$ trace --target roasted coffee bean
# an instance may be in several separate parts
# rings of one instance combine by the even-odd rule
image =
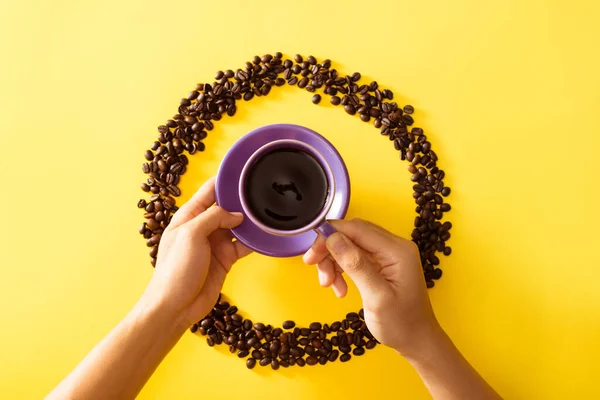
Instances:
[[[412,105],[405,105],[403,109],[404,113],[407,114],[412,114],[414,111],[414,109]]]
[[[272,358],[267,356],[261,359],[259,363],[262,366],[266,366],[270,364],[272,360]]]
[[[321,99],[321,96],[319,94],[315,94],[312,98],[312,102],[315,104],[316,104],[320,103]]]
[[[311,341],[307,338],[300,338],[298,341],[298,343],[304,346],[308,345],[310,342]]]
[[[312,356],[308,356],[306,359],[306,364],[310,366],[316,365],[318,362],[318,361],[317,357]]]
[[[256,360],[254,358],[250,358],[246,360],[246,365],[248,369],[252,369],[254,368],[256,364]]]
[[[296,358],[296,364],[300,367],[304,367],[306,363],[306,361],[302,358]]]
[[[336,96],[332,96],[330,99],[331,104],[336,106],[340,104],[341,100],[340,97]]]
[[[278,337],[283,333],[283,330],[280,328],[276,328],[274,329],[273,329],[272,333],[273,337],[277,338]]]
[[[317,331],[321,329],[322,328],[322,324],[318,322],[314,322],[309,325],[309,329],[312,331]]]
[[[338,350],[334,350],[329,354],[328,359],[328,360],[332,362],[337,360],[337,359],[339,356],[339,352]]]
[[[340,359],[341,362],[346,362],[350,360],[352,358],[350,354],[346,353],[344,354],[342,354],[339,359]]]
[[[351,115],[354,115],[356,112],[355,106],[351,104],[346,104],[344,107],[345,112]]]
[[[311,332],[311,330],[307,328],[301,328],[301,336],[303,336],[307,337]]]
[[[237,354],[239,358],[244,358],[248,356],[249,352],[248,350],[242,350],[237,353]]]
[[[295,326],[296,325],[294,321],[289,320],[284,322],[283,322],[282,326],[284,327],[282,328],[289,330],[289,329],[293,329]]]
[[[305,346],[304,351],[307,353],[305,354],[313,355],[315,352],[315,350],[313,346],[312,345],[309,345]]]
[[[346,319],[349,321],[358,321],[360,318],[359,314],[355,312],[351,312],[346,315]]]
[[[246,331],[250,331],[251,330],[253,326],[252,321],[246,319],[246,320],[243,321],[243,325],[242,325],[244,330]]]
[[[364,354],[365,353],[365,349],[362,347],[358,347],[354,349],[352,353],[356,356],[360,356]]]
[[[331,324],[330,328],[332,332],[336,332],[340,329],[341,325],[342,324],[338,321],[336,321]]]

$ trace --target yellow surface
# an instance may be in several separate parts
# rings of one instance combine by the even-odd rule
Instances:
[[[599,16],[597,2],[460,0],[449,2],[388,1],[307,2],[303,1],[4,1],[0,3],[0,114],[2,155],[0,161],[2,228],[0,232],[1,268],[0,287],[0,399],[38,399],[48,392],[133,305],[151,276],[146,247],[136,232],[142,216],[134,207],[141,194],[143,152],[156,137],[156,127],[176,112],[178,102],[197,82],[209,80],[219,68],[237,68],[255,54],[278,51],[331,58],[342,73],[358,71],[395,91],[398,101],[415,105],[417,121],[429,134],[452,188],[453,256],[443,260],[444,277],[430,294],[439,319],[465,355],[507,399],[588,399],[600,396],[597,388],[600,328],[598,175],[600,140]],[[242,361],[224,351],[208,348],[202,339],[187,333],[140,394],[141,399],[212,398],[264,398],[313,399],[334,397],[423,399],[429,396],[410,366],[391,351],[381,347],[350,363],[300,369],[247,371]],[[229,146],[246,132],[264,124],[283,122],[304,124],[326,135],[339,148],[349,167],[354,187],[350,215],[371,219],[400,234],[409,235],[414,214],[408,173],[390,144],[370,126],[327,104],[312,106],[309,93],[288,87],[239,107],[238,116],[222,120],[207,140],[207,152],[194,156],[182,184],[184,200],[215,170]],[[305,325],[313,320],[331,321],[360,306],[356,288],[342,301],[317,285],[316,272],[297,259],[279,260],[254,255],[235,266],[224,291],[253,319],[277,324],[290,317]]]

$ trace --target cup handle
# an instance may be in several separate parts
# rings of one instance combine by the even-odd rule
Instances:
[[[333,233],[337,232],[333,226],[328,222],[324,221],[322,224],[315,228],[315,231],[323,236],[325,239],[332,235]]]

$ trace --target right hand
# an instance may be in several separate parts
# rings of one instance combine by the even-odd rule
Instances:
[[[317,264],[320,284],[325,287],[332,287],[338,297],[344,297],[347,291],[347,285],[342,275],[344,271],[354,281],[360,292],[362,298],[366,324],[378,341],[394,349],[407,358],[417,356],[421,349],[437,338],[442,332],[433,312],[428,296],[417,246],[411,241],[401,238],[371,223],[358,219],[330,221],[337,231],[326,240],[320,235],[312,247],[304,256],[304,262],[311,265]]]

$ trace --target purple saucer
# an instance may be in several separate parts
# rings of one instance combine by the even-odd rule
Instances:
[[[312,146],[322,154],[327,161],[334,175],[336,184],[334,198],[331,208],[326,219],[342,219],[347,213],[350,197],[350,183],[347,169],[339,153],[330,142],[316,132],[302,126],[287,124],[275,124],[262,127],[248,133],[235,143],[224,157],[219,168],[216,184],[216,201],[218,205],[231,212],[243,212],[238,189],[241,172],[245,164],[254,152],[269,142],[282,139],[295,139],[306,143]],[[276,236],[265,232],[251,222],[249,218],[245,218],[242,224],[231,231],[235,238],[258,253],[276,257],[290,257],[305,253],[312,245],[317,235],[313,230],[294,236]]]

